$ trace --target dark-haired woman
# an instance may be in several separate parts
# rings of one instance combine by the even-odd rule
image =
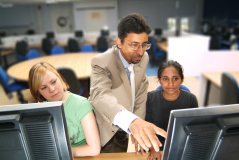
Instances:
[[[149,92],[147,96],[146,109],[146,115],[145,120],[152,123],[161,128],[165,130],[167,130],[168,122],[171,110],[190,108],[194,108],[198,107],[198,103],[195,95],[187,91],[179,89],[181,84],[183,83],[184,78],[182,66],[176,61],[170,60],[172,61],[165,62],[161,64],[160,65],[158,71],[158,80],[162,87],[162,89],[157,90]],[[151,159],[157,159],[155,158],[161,159],[161,156],[159,152],[155,152],[154,149],[150,149],[150,153],[149,157],[151,157]],[[159,149],[163,149],[165,139],[163,137],[159,136],[158,137],[163,146]]]

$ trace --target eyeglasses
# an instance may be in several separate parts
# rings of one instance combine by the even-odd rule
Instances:
[[[129,44],[130,43],[124,42],[130,46],[132,50],[138,50],[139,49],[141,45],[137,43],[133,43]],[[147,50],[150,49],[150,48],[152,44],[148,43],[144,43],[143,45],[142,43],[142,48],[143,50]]]

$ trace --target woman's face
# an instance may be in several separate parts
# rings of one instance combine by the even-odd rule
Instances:
[[[46,99],[50,101],[63,101],[65,93],[63,87],[63,86],[60,80],[55,73],[51,72],[52,71],[47,70],[40,88],[39,89],[40,94]]]
[[[161,78],[159,80],[160,83],[164,92],[168,95],[172,95],[176,94],[179,90],[180,85],[182,84],[182,80],[176,68],[172,66],[165,68],[163,72],[162,73]]]

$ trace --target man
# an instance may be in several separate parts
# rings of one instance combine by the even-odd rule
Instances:
[[[142,120],[145,118],[148,83],[145,73],[146,68],[149,60],[148,55],[145,51],[150,48],[151,44],[148,44],[148,36],[151,31],[151,29],[144,17],[138,14],[130,14],[123,18],[118,25],[118,36],[116,39],[117,46],[114,46],[104,53],[94,57],[91,62],[92,70],[91,81],[90,96],[89,100],[95,109],[95,112],[100,134],[102,148],[100,153],[119,152],[126,152],[127,150],[128,140],[127,133],[132,134],[132,138],[138,142],[141,147],[147,151],[152,145],[158,152],[160,143],[155,134],[156,133],[166,137],[166,132],[152,124]]]

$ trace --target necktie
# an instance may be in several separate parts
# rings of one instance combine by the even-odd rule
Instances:
[[[130,74],[128,68],[125,68],[129,81],[130,81]]]
[[[130,65],[128,68],[130,75],[131,90],[132,92],[132,113],[134,108],[135,94],[135,76],[134,72],[133,65]]]

